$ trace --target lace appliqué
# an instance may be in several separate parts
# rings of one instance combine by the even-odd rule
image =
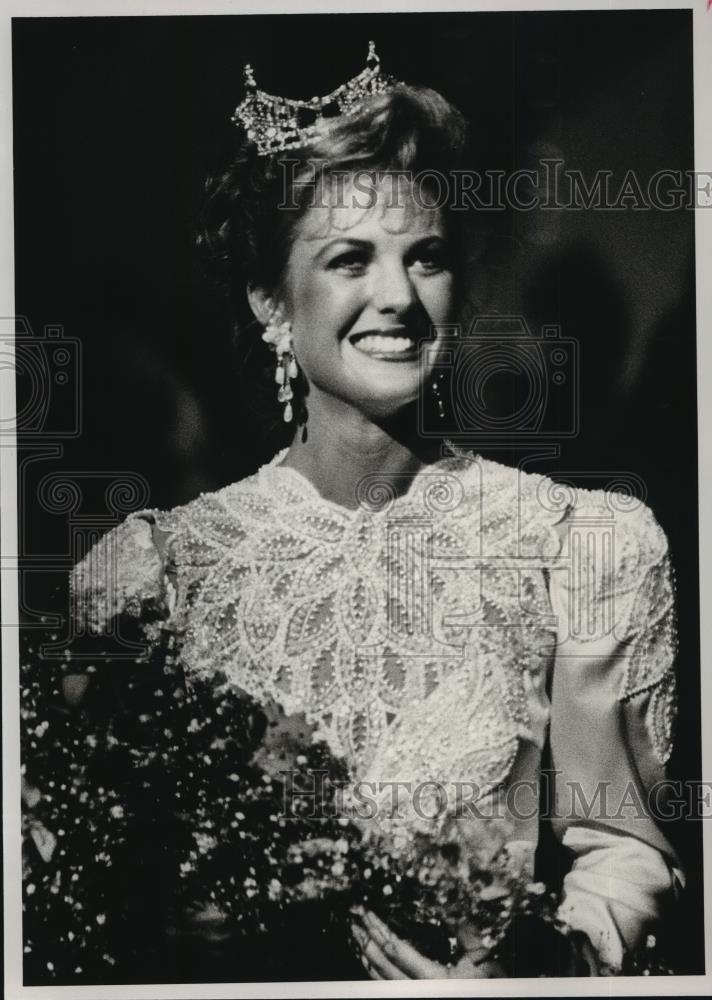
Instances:
[[[299,473],[272,463],[252,477],[169,512],[151,512],[159,528],[171,535],[167,549],[175,565],[175,610],[170,624],[181,636],[181,657],[189,674],[208,677],[220,671],[257,699],[274,698],[290,713],[302,711],[337,755],[346,757],[356,778],[365,774],[382,745],[411,736],[410,762],[419,756],[434,769],[432,729],[406,725],[412,707],[427,705],[426,716],[437,709],[432,693],[459,671],[475,679],[486,670],[490,693],[488,702],[461,706],[469,712],[467,726],[452,734],[447,769],[454,774],[454,762],[468,760],[468,778],[485,786],[507,778],[518,737],[533,739],[523,673],[548,669],[553,649],[553,622],[544,573],[518,558],[553,558],[556,546],[548,511],[527,502],[513,518],[522,492],[516,470],[472,460],[447,459],[417,474],[407,494],[397,499],[373,488],[358,511],[325,502]],[[444,735],[453,728],[441,720]]]
[[[649,508],[641,504],[631,508],[625,496],[599,491],[582,491],[568,520],[565,550],[571,569],[565,586],[569,594],[570,609],[569,637],[581,643],[594,642],[603,636],[612,635],[620,642],[625,669],[621,681],[619,700],[625,702],[645,693],[650,693],[646,714],[646,727],[657,759],[664,765],[671,753],[677,701],[675,665],[677,646],[674,581],[666,537]]]
[[[622,700],[626,700],[640,693],[650,692],[650,701],[646,717],[646,725],[657,756],[661,763],[667,763],[672,749],[677,706],[676,662],[678,646],[675,605],[675,583],[668,554],[665,550],[650,564],[637,593],[630,617],[631,641]]]
[[[388,736],[377,749],[362,780],[376,806],[380,826],[393,832],[432,831],[461,809],[463,802],[477,802],[493,791],[510,772],[518,752],[520,731],[512,719],[498,708],[498,692],[492,669],[486,665],[482,670],[463,669],[452,674],[426,699],[404,708]]]
[[[108,534],[72,574],[75,597],[81,618],[97,631],[118,610],[141,616],[148,605],[171,616],[159,626],[175,632],[176,648],[189,676],[215,677],[220,672],[257,699],[275,699],[289,713],[303,713],[337,755],[346,757],[356,778],[372,772],[387,748],[415,774],[460,773],[485,788],[506,780],[519,739],[542,741],[542,718],[532,721],[525,680],[547,671],[553,659],[557,627],[548,593],[547,566],[570,566],[567,587],[575,602],[572,638],[585,643],[612,630],[627,649],[620,701],[651,692],[646,723],[658,760],[669,757],[675,708],[673,592],[665,536],[646,507],[611,517],[611,493],[582,490],[562,536],[559,527],[566,492],[550,480],[479,459],[449,458],[419,473],[406,495],[396,498],[373,483],[358,511],[327,502],[296,470],[278,466],[279,456],[254,476],[168,512],[142,511]],[[440,717],[448,686],[459,675],[478,690],[486,678],[488,699],[461,701]],[[153,545],[157,531],[164,539],[162,559]]]

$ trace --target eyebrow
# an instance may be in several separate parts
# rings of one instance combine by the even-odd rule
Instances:
[[[314,259],[317,261],[334,249],[336,246],[343,245],[350,248],[360,249],[366,251],[372,249],[373,245],[372,241],[358,239],[351,237],[335,237],[319,250]],[[440,233],[434,232],[425,235],[415,240],[409,248],[410,250],[424,243],[436,241],[445,242],[445,237]]]

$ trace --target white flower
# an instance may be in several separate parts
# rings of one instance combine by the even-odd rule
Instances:
[[[106,915],[102,913],[96,915],[96,923],[100,925],[103,925],[106,921]]]
[[[404,830],[399,830],[394,834],[393,841],[394,850],[401,851],[407,847],[409,843],[409,837]]]
[[[483,888],[479,894],[480,898],[485,901],[493,901],[497,899],[505,898],[509,895],[509,891],[506,886],[495,883]]]
[[[529,882],[526,886],[527,891],[537,895],[541,895],[545,893],[546,887],[543,883],[539,882]]]
[[[203,854],[207,854],[217,846],[217,842],[215,838],[204,832],[200,831],[198,832],[194,832],[193,836],[199,851]]]

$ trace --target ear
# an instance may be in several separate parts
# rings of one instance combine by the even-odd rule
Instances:
[[[269,324],[272,319],[279,318],[281,311],[281,307],[265,289],[253,283],[249,283],[247,287],[247,295],[249,303],[253,313],[258,321],[265,327]]]

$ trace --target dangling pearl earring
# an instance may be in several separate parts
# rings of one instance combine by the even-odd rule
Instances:
[[[272,346],[277,356],[277,364],[275,372],[275,381],[279,388],[277,396],[278,402],[284,403],[283,418],[285,422],[291,422],[293,415],[292,400],[294,395],[290,382],[298,377],[298,368],[292,345],[291,323],[287,321],[279,322],[279,316],[277,312],[273,312],[262,336],[263,340]]]
[[[438,414],[440,419],[444,419],[446,415],[445,411],[444,402],[440,390],[440,383],[444,377],[444,373],[440,373],[437,378],[434,379],[432,383],[432,392],[438,408]]]

